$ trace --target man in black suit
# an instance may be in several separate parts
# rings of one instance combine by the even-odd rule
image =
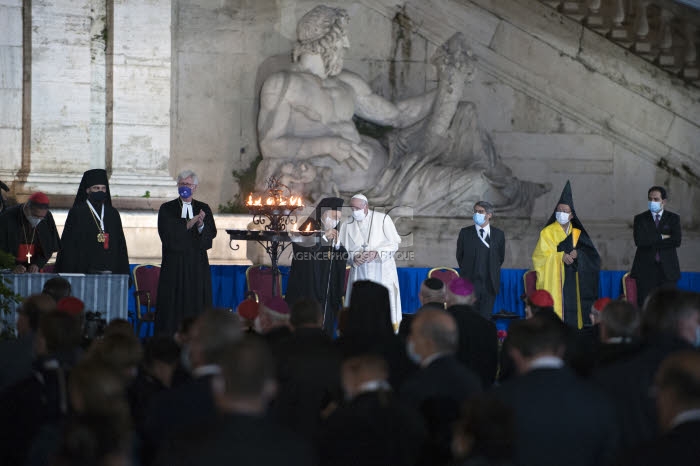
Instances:
[[[296,301],[291,310],[290,321],[294,333],[271,347],[277,363],[278,394],[271,409],[272,416],[281,423],[309,440],[313,441],[317,433],[322,411],[330,401],[340,398],[341,393],[340,372],[341,357],[338,348],[323,330],[323,310],[320,304],[314,299],[303,298]]]
[[[242,340],[226,343],[213,361],[222,371],[211,380],[212,397],[219,416],[206,419],[200,424],[192,425],[169,440],[161,450],[157,464],[161,466],[202,466],[225,465],[250,466],[315,466],[316,458],[310,444],[294,433],[268,419],[265,415],[266,408],[275,395],[276,389],[274,358],[262,339],[254,336],[246,336]]]
[[[459,343],[456,358],[467,367],[479,375],[484,387],[489,387],[494,383],[496,375],[498,362],[498,342],[496,325],[490,320],[483,318],[472,306],[474,299],[474,290],[472,284],[464,278],[457,278],[452,281],[447,288],[447,312],[451,314],[456,321],[459,334]]]
[[[552,319],[546,314],[537,314],[530,319],[513,323],[509,329],[509,351],[519,375],[495,389],[494,394],[514,409],[516,434],[515,453],[516,464],[545,466],[598,466],[612,464],[617,446],[617,432],[613,406],[604,394],[590,386],[565,365],[563,360],[566,326],[558,319]]]
[[[658,186],[652,186],[648,191],[649,210],[635,216],[633,231],[635,244],[637,248],[634,259],[631,274],[637,280],[638,305],[642,306],[647,296],[653,289],[663,286],[674,286],[680,277],[680,268],[676,249],[681,246],[681,231],[680,218],[678,214],[665,210],[667,195],[665,188]]]
[[[365,353],[348,357],[342,364],[342,381],[346,400],[327,419],[322,429],[318,444],[322,466],[353,466],[357,465],[372,466],[382,466],[390,464],[394,466],[410,466],[416,464],[421,453],[426,439],[426,434],[422,419],[417,411],[400,403],[388,382],[388,365],[380,355]]]
[[[494,302],[500,286],[500,269],[504,261],[505,253],[505,236],[503,231],[490,225],[490,221],[494,211],[492,204],[484,201],[479,201],[474,205],[473,226],[463,228],[460,232],[457,247],[456,257],[460,270],[460,276],[469,279],[474,286],[477,300],[477,309],[480,315],[489,320],[492,314]]]
[[[222,352],[231,344],[242,338],[239,320],[235,314],[224,310],[209,310],[198,316],[191,329],[191,339],[184,351],[188,353],[192,371],[192,380],[172,389],[163,392],[153,399],[145,418],[143,457],[143,465],[151,464],[153,456],[169,437],[193,424],[203,422],[214,417],[216,413],[212,390],[212,381],[215,376],[220,374],[221,370],[217,363]]]
[[[625,464],[639,466],[667,464],[672,465],[684,465],[697,464],[700,457],[700,401],[700,354],[694,351],[686,351],[673,354],[662,363],[656,376],[655,384],[658,418],[663,435],[637,449],[626,459]]]
[[[434,465],[447,463],[451,456],[451,429],[459,414],[460,405],[472,395],[481,391],[481,383],[479,377],[456,359],[454,355],[459,343],[457,325],[453,317],[445,311],[437,309],[424,309],[417,313],[413,321],[407,345],[408,356],[420,366],[420,370],[411,375],[402,385],[399,392],[400,398],[408,405],[420,411],[424,418],[430,439],[429,454]]]

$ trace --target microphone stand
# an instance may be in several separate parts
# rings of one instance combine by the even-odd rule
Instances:
[[[333,267],[335,247],[335,238],[331,242],[330,257],[330,261],[328,273],[327,284],[324,302],[323,315],[323,319],[322,328],[325,328],[326,316],[328,303],[331,278],[333,271]]]

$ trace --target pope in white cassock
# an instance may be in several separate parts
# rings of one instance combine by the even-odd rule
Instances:
[[[398,277],[394,254],[398,249],[401,239],[391,218],[387,215],[369,209],[367,198],[361,194],[356,194],[351,199],[352,216],[340,226],[339,241],[348,250],[348,263],[351,267],[346,292],[346,306],[350,304],[352,285],[356,280],[369,280],[384,285],[389,291],[392,324],[397,331],[402,315]]]

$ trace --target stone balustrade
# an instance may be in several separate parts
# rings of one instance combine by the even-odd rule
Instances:
[[[696,86],[700,86],[700,69],[697,57],[697,48],[700,41],[700,11],[689,6],[672,0],[542,0],[542,2],[624,47],[637,55]]]

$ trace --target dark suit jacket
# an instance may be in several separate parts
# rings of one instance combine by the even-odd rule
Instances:
[[[312,442],[320,424],[320,412],[332,400],[341,399],[342,390],[340,379],[340,353],[337,347],[321,328],[299,328],[289,337],[280,341],[273,349],[274,355],[277,362],[278,393],[271,408],[271,416],[283,425]]]
[[[636,277],[655,265],[655,256],[658,251],[660,262],[666,279],[670,281],[677,281],[680,277],[680,268],[676,249],[681,246],[681,228],[679,215],[665,209],[657,229],[651,212],[648,210],[635,216],[633,229],[634,241],[637,247],[632,268],[632,276]],[[661,234],[668,234],[671,238],[661,239]]]
[[[577,377],[570,369],[564,367],[560,369],[535,369],[521,376],[517,376],[494,390],[496,396],[512,407],[515,413],[516,464],[544,466],[605,466],[613,461],[617,446],[617,432],[613,407],[605,395]]]
[[[446,309],[456,320],[459,333],[459,345],[455,357],[467,367],[479,375],[484,387],[490,387],[495,379],[498,362],[498,345],[497,330],[495,324],[479,315],[470,305],[455,305]]]
[[[417,411],[400,403],[391,391],[373,391],[361,394],[338,408],[325,422],[319,442],[320,462],[322,466],[353,466],[357,465],[370,466],[407,466],[416,464],[426,439],[426,433],[422,419]]]
[[[460,269],[460,276],[467,278],[473,282],[473,266],[476,256],[476,247],[482,244],[476,229],[473,225],[461,229],[457,243],[456,259]],[[505,257],[505,236],[503,231],[490,225],[490,233],[489,264],[488,277],[493,288],[497,294],[500,284],[500,269]]]
[[[624,462],[625,465],[633,466],[682,465],[698,464],[700,460],[700,424],[700,420],[681,423],[660,437],[650,442],[643,447],[635,450],[629,454]]]
[[[212,466],[223,465],[250,466],[313,466],[317,463],[315,454],[309,444],[293,433],[265,418],[239,414],[228,414],[194,425],[173,437],[163,445],[156,464],[160,466]]]

